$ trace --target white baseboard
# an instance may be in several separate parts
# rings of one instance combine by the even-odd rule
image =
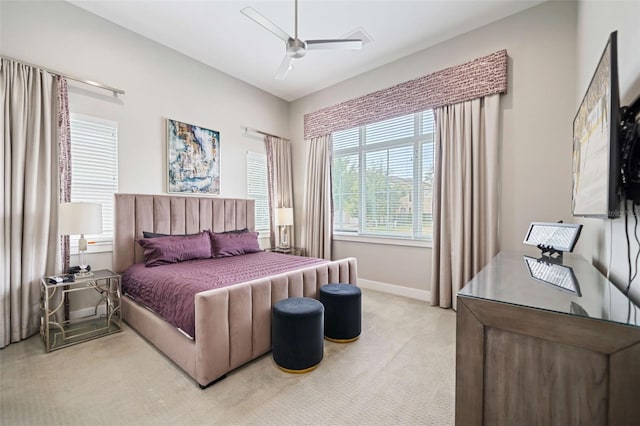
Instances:
[[[69,319],[73,320],[88,317],[93,317],[95,313],[95,308],[93,307],[86,308],[77,310],[69,312]],[[106,315],[106,305],[103,304],[98,307],[97,314],[100,315]]]
[[[422,290],[380,282],[359,278],[357,279],[358,286],[364,288],[391,294],[424,301],[430,301],[430,291]]]

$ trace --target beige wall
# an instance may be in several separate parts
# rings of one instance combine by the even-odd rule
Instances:
[[[297,222],[301,220],[306,169],[307,147],[303,139],[303,115],[310,112],[460,63],[506,48],[509,55],[509,91],[501,100],[501,170],[500,241],[501,249],[519,249],[530,221],[556,221],[570,216],[571,190],[571,125],[575,108],[575,53],[576,7],[575,2],[550,2],[491,24],[313,94],[292,103],[290,110],[290,133],[294,142],[294,167]],[[334,243],[335,257],[354,256],[358,258],[360,276],[367,279],[429,291],[431,259],[431,250],[427,248],[408,247],[338,241]]]
[[[263,141],[244,136],[240,125],[247,125],[286,136],[288,131],[288,103],[254,87],[65,2],[1,2],[1,8],[0,54],[100,82],[126,90],[126,95],[115,98],[110,94],[70,81],[70,110],[74,112],[116,121],[119,126],[119,192],[162,193],[166,190],[166,157],[165,118],[172,118],[221,131],[221,195],[228,197],[246,197],[246,151],[264,152]]]
[[[0,52],[5,55],[88,79],[95,80],[125,90],[127,94],[115,99],[111,94],[70,82],[70,107],[71,111],[119,122],[119,188],[121,192],[163,193],[166,185],[166,158],[165,119],[169,117],[221,131],[221,195],[234,197],[246,196],[246,165],[245,154],[247,150],[263,150],[262,142],[242,136],[241,125],[245,124],[286,136],[288,129],[288,103],[254,87],[65,2],[3,2],[1,6],[2,18]]]
[[[618,61],[621,105],[627,105],[640,94],[640,1],[610,1],[606,2],[580,1],[577,8],[577,54],[575,110],[580,103],[611,32],[618,30]],[[610,279],[620,287],[624,287],[628,282],[627,252],[623,218],[613,220],[593,219],[578,219],[584,226],[577,251],[591,261],[606,275],[611,254]],[[631,297],[640,304],[640,275],[632,282]],[[631,248],[632,254],[638,247],[633,237],[633,230],[630,230]]]
[[[166,191],[166,159],[165,118],[171,118],[221,131],[221,195],[227,197],[246,197],[246,154],[248,150],[264,152],[263,141],[242,136],[241,124],[286,136],[288,132],[288,103],[256,88],[65,2],[2,2],[0,6],[0,54],[126,90],[126,95],[115,98],[109,93],[93,89],[70,81],[70,111],[115,121],[119,127],[119,192],[158,194]],[[96,269],[111,267],[111,252],[90,254],[89,262]]]

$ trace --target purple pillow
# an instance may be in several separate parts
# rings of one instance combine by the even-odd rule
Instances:
[[[179,235],[151,238],[143,238],[136,241],[144,248],[144,253],[145,265],[149,267],[180,262],[195,259],[202,259],[211,258],[211,243],[208,230],[200,233],[192,235]]]
[[[257,232],[231,233],[214,233],[210,233],[211,238],[212,252],[214,258],[228,257],[263,251],[259,246]]]

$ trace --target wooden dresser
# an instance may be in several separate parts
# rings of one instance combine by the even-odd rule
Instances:
[[[528,257],[520,253],[503,252],[498,255],[458,293],[457,310],[456,399],[456,425],[640,425],[640,309],[583,258],[565,255],[562,266],[539,263],[534,256]]]

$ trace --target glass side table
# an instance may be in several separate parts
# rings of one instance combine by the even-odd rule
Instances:
[[[96,270],[91,277],[76,278],[74,282],[53,282],[49,280],[53,277],[42,277],[41,282],[41,322],[40,333],[45,345],[46,352],[48,352],[93,339],[122,331],[120,306],[121,288],[120,275],[108,270]],[[70,294],[80,291],[93,291],[99,293],[100,298],[94,307],[92,314],[81,318],[67,319],[64,308]]]
[[[281,247],[274,247],[266,250],[277,253],[288,254],[296,256],[306,256],[306,251],[304,248],[294,247],[289,247],[285,248]]]

